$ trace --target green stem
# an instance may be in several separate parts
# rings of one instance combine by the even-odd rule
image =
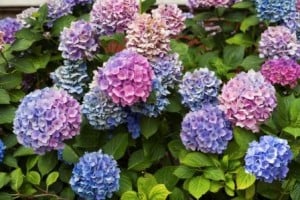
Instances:
[[[139,13],[142,14],[142,0],[139,0]]]
[[[282,192],[281,193],[281,194],[278,199],[278,200],[282,200],[287,193],[287,189],[288,189],[290,184],[292,180],[293,179],[288,179],[286,186],[284,187]]]

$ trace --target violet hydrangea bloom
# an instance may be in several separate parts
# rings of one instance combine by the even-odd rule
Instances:
[[[259,43],[259,56],[263,58],[272,58],[289,57],[295,59],[299,59],[300,57],[300,44],[297,40],[296,34],[291,32],[287,27],[283,26],[276,26],[274,27],[270,26],[269,28],[262,33],[260,42]]]
[[[5,146],[1,139],[0,140],[0,163],[3,161],[6,147]]]
[[[192,111],[187,114],[184,118],[182,122],[182,126],[180,135],[183,145],[189,150],[196,151],[200,151],[206,153],[214,153],[221,154],[227,147],[228,143],[233,137],[231,124],[226,118],[223,112],[216,106],[206,104],[200,110],[196,111]]]
[[[73,6],[80,5],[92,4],[93,2],[93,0],[65,0],[67,3]]]
[[[176,35],[182,32],[185,27],[185,16],[184,16],[182,11],[178,6],[177,4],[160,4],[157,9],[152,10],[152,16],[155,18],[162,19],[160,20],[165,20],[167,27],[167,28],[170,32],[170,35]]]
[[[120,173],[121,172],[112,156],[105,154],[101,150],[97,152],[86,153],[81,157],[79,161],[74,167],[72,171],[72,175],[70,181],[71,188],[81,197],[87,200],[105,200],[112,197],[114,192],[118,191],[119,187]]]
[[[127,39],[126,48],[133,48],[136,52],[141,54],[151,60],[156,57],[163,57],[169,52],[170,48],[170,32],[164,20],[154,18],[149,14],[137,14],[131,24],[128,27],[126,38]]]
[[[297,82],[300,77],[300,65],[295,61],[291,59],[285,58],[282,58],[278,59],[274,59],[266,61],[262,66],[261,71],[262,74],[265,78],[267,80],[273,84],[278,84],[282,86],[289,86],[293,89],[297,84]]]
[[[46,2],[48,9],[48,24],[47,22],[48,27],[52,27],[53,26],[53,22],[58,19],[64,16],[68,15],[72,13],[73,6],[74,6],[73,4],[68,2],[68,0],[47,0]]]
[[[154,74],[152,69],[147,59],[143,56],[129,49],[126,49],[112,56],[105,64],[104,62],[103,68],[99,68],[95,74],[93,84],[97,86],[109,96],[115,104],[122,105],[123,107],[127,106],[131,106],[134,104],[142,101],[145,102],[150,94],[152,87],[152,81]]]
[[[247,151],[245,158],[245,166],[246,172],[250,173],[256,176],[256,178],[265,182],[271,183],[275,180],[281,180],[286,177],[289,170],[288,167],[289,162],[291,162],[293,156],[290,147],[285,139],[281,139],[273,136],[262,136],[259,142],[255,141],[251,142]]]
[[[300,11],[300,0],[296,0],[296,10],[299,11]]]
[[[188,0],[188,5],[191,9],[201,7],[227,7],[237,2],[242,1],[240,0]]]
[[[81,119],[80,104],[71,96],[66,91],[50,88],[43,88],[45,89],[33,91],[23,99],[16,112],[14,123],[14,132],[17,136],[18,142],[24,146],[33,148],[36,153],[43,154],[47,151],[62,148],[64,140],[70,139],[79,134],[80,130]]]
[[[4,34],[3,39],[6,44],[12,44],[15,40],[15,36],[16,32],[20,30],[22,27],[22,25],[14,18],[7,17],[5,18],[0,20],[0,29]]]
[[[63,52],[62,53],[62,57],[68,60],[75,61],[86,59],[91,60],[96,52],[98,48],[98,45],[95,33],[90,23],[82,20],[78,20],[80,21],[72,22],[70,28],[65,27],[61,33],[60,39],[60,43],[58,49]]]
[[[23,27],[29,28],[30,26],[27,21],[30,18],[34,19],[33,14],[38,12],[39,9],[37,8],[32,7],[28,8],[24,10],[19,14],[16,15],[17,20],[22,24],[22,28]]]
[[[97,35],[110,35],[116,33],[120,33],[124,32],[127,28],[129,23],[131,23],[136,13],[138,14],[139,6],[136,0],[97,0],[94,4],[92,10],[90,14],[91,21],[97,30]]]
[[[213,104],[217,103],[217,98],[221,83],[221,82],[216,76],[214,72],[209,70],[208,68],[199,68],[201,69],[197,69],[193,72],[187,72],[184,76],[182,82],[179,86],[179,93],[181,94],[182,98],[182,103],[187,106],[193,111],[200,109],[203,105],[209,103],[209,104]]]
[[[283,17],[283,24],[293,32],[293,33],[299,31],[300,29],[300,13],[298,12],[292,12],[288,14]]]
[[[254,132],[258,132],[260,123],[264,122],[270,117],[272,112],[276,106],[276,101],[275,88],[267,81],[265,79],[260,72],[256,72],[251,69],[248,73],[242,72],[237,75],[237,76],[230,80],[223,86],[221,95],[219,97],[221,108],[225,113],[227,117],[234,125],[251,130]]]

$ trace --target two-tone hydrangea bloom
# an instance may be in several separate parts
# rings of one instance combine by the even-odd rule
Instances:
[[[127,117],[127,127],[128,131],[131,135],[132,138],[135,139],[139,137],[140,137],[141,133],[141,129],[140,124],[141,115],[138,113],[136,113],[130,112]]]
[[[136,103],[141,102],[145,102],[150,94],[152,87],[152,80],[154,76],[154,73],[147,59],[143,56],[129,49],[126,49],[112,56],[105,64],[104,62],[103,68],[99,68],[95,74],[93,84],[100,87],[98,88],[106,93],[112,100],[116,104],[124,106],[131,106]]]
[[[81,117],[80,104],[72,97],[66,91],[52,88],[43,88],[45,89],[35,91],[30,93],[23,99],[16,112],[14,123],[14,132],[17,136],[19,143],[24,145],[24,146],[33,148],[36,153],[42,154],[50,150],[63,148],[63,141],[69,139],[77,135],[80,131]]]
[[[177,4],[160,4],[157,9],[152,10],[152,16],[155,18],[162,19],[160,20],[165,20],[167,27],[167,28],[170,32],[170,35],[176,35],[182,32],[185,27],[185,16],[184,16],[182,11],[178,6]]]
[[[60,39],[60,43],[58,49],[63,52],[62,53],[62,57],[68,60],[75,61],[86,59],[91,60],[96,52],[98,48],[98,45],[96,35],[91,24],[88,22],[82,20],[78,20],[80,21],[72,22],[70,28],[64,28],[61,34]]]
[[[126,37],[127,41],[126,46],[128,48],[133,48],[137,52],[143,55],[149,59],[152,59],[156,57],[162,57],[166,55],[170,50],[170,32],[167,25],[166,25],[165,21],[157,18],[153,18],[150,14],[137,14],[131,24],[129,24]]]
[[[187,106],[193,111],[200,109],[203,105],[209,103],[209,104],[213,104],[217,103],[217,98],[221,83],[221,82],[216,76],[214,72],[206,68],[199,68],[201,69],[197,69],[193,72],[187,72],[184,76],[182,82],[179,86],[179,93],[181,94],[182,98],[182,103]]]
[[[117,163],[112,156],[105,154],[101,150],[97,152],[86,153],[81,157],[79,161],[74,167],[72,171],[72,175],[70,181],[71,188],[81,197],[88,200],[105,200],[112,197],[113,193],[119,190],[120,170],[118,167]]]
[[[4,40],[4,32],[0,31],[0,50],[1,52],[4,48],[5,41]]]
[[[164,87],[174,88],[176,83],[180,81],[182,76],[183,66],[178,54],[176,52],[175,54],[171,54],[167,55],[162,58],[156,58],[150,63],[154,71],[155,75],[156,78],[159,79]]]
[[[290,1],[282,0],[271,0],[273,1],[267,0],[255,0],[256,9],[258,17],[262,20],[268,20],[272,22],[276,22],[280,21],[287,15],[292,12],[295,12],[296,10],[295,4],[296,4],[295,0],[288,0]]]
[[[180,135],[183,145],[189,150],[196,151],[200,151],[206,153],[214,153],[221,154],[227,147],[228,143],[232,138],[232,128],[230,122],[226,118],[223,112],[216,106],[205,104],[200,110],[196,111],[192,111],[187,114],[184,118],[182,122],[182,126]]]
[[[300,13],[298,12],[292,12],[288,14],[283,17],[283,24],[293,32],[299,31],[300,29]]]
[[[30,27],[30,26],[27,21],[30,18],[34,19],[33,14],[38,12],[39,9],[37,8],[31,7],[29,8],[28,8],[24,10],[19,14],[16,15],[16,17],[20,24],[22,24],[22,26],[27,28]]]
[[[277,26],[273,27],[271,26],[263,32],[261,36],[261,40],[259,42],[259,52],[260,57],[265,58],[271,58],[290,57],[295,59],[299,59],[300,57],[300,44],[297,40],[296,34],[291,32],[287,27],[283,26]]]
[[[54,21],[62,17],[72,13],[72,9],[74,5],[70,3],[66,0],[47,0],[46,2],[48,9],[48,21],[47,25],[50,27],[52,27]]]
[[[293,156],[290,147],[285,139],[281,139],[273,136],[262,136],[259,142],[255,141],[250,143],[245,158],[245,166],[246,172],[250,173],[256,176],[256,178],[265,182],[271,183],[275,180],[281,180],[286,177],[289,170],[288,167],[289,162],[291,161]]]
[[[115,104],[101,91],[96,88],[92,89],[92,90],[85,94],[82,105],[82,112],[86,117],[90,124],[92,126],[97,129],[101,130],[114,128],[115,127],[125,122],[126,122],[127,114],[123,109],[123,108]]]
[[[90,14],[91,21],[97,30],[97,34],[102,35],[108,35],[116,33],[121,33],[125,31],[130,23],[132,22],[134,17],[138,12],[139,6],[136,0],[97,0],[94,4],[92,10]]]
[[[295,61],[291,59],[285,58],[282,58],[278,59],[274,59],[266,61],[262,66],[261,71],[262,74],[265,78],[267,80],[273,84],[278,84],[282,86],[289,86],[293,89],[297,84],[297,82],[300,77],[300,65]]]
[[[15,40],[15,36],[16,32],[20,30],[22,27],[22,25],[14,18],[7,17],[5,18],[0,20],[0,29],[4,34],[3,38],[5,43],[8,44],[10,44],[14,42]]]
[[[0,140],[0,163],[3,161],[6,147],[5,146],[1,139]]]
[[[72,62],[65,60],[63,66],[58,67],[55,71],[50,74],[50,76],[53,81],[55,86],[59,88],[61,88],[65,90],[70,94],[77,98],[78,99],[82,97],[84,92],[87,87],[87,83],[89,79],[87,72],[87,68],[86,63],[82,62]]]
[[[188,0],[188,5],[191,9],[201,7],[227,7],[237,2],[242,1],[240,0]]]
[[[248,73],[242,72],[235,77],[229,81],[223,86],[221,95],[219,97],[221,108],[225,113],[227,117],[234,125],[242,127],[253,131],[254,132],[258,132],[260,123],[264,122],[270,117],[272,112],[276,106],[276,101],[275,88],[266,80],[261,73],[250,70]]]

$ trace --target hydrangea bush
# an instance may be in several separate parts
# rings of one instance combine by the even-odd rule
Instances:
[[[300,35],[299,0],[188,0],[187,5],[157,4],[152,0],[47,0],[45,4],[25,10],[13,17],[0,18],[0,199],[91,200],[170,200],[215,199],[250,200],[255,199],[300,200],[300,141],[300,88],[299,81]]]

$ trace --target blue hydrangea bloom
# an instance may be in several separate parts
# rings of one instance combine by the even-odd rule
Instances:
[[[55,86],[63,89],[76,98],[79,99],[83,96],[84,92],[87,87],[87,83],[89,79],[87,72],[87,68],[86,64],[82,62],[78,62],[64,61],[64,65],[59,67],[55,71],[50,74],[51,79],[53,80]]]
[[[292,12],[295,12],[296,10],[296,1],[294,0],[255,0],[256,8],[257,14],[258,12],[258,17],[262,20],[268,20],[272,22],[278,22],[282,20],[285,16]]]
[[[68,0],[47,0],[46,2],[48,9],[48,24],[47,22],[48,27],[52,27],[54,21],[62,17],[72,13],[72,10],[74,6],[72,3],[68,2]]]
[[[292,153],[289,145],[286,140],[271,136],[262,136],[259,142],[255,141],[251,142],[247,151],[245,158],[245,168],[247,172],[253,174],[260,180],[270,183],[276,180],[281,180],[285,178],[289,170],[288,168],[288,164],[292,159]]]
[[[188,72],[184,75],[182,83],[179,86],[179,93],[181,94],[182,98],[182,103],[187,106],[193,111],[201,109],[201,107],[205,104],[210,103],[208,104],[213,104],[217,103],[217,99],[219,88],[220,90],[221,81],[216,77],[214,72],[209,70],[206,68],[199,68],[201,69],[197,69],[193,72]]]
[[[182,127],[180,136],[183,143],[187,150],[200,151],[206,153],[214,153],[221,154],[227,147],[228,143],[233,137],[232,131],[232,127],[230,123],[226,118],[224,113],[216,106],[206,104],[201,110],[189,112],[184,118],[182,122]]]
[[[2,162],[4,157],[5,149],[6,148],[4,144],[0,138],[0,162]]]
[[[97,152],[85,153],[85,154],[74,167],[72,171],[72,175],[70,180],[70,184],[72,188],[78,195],[87,200],[105,200],[112,197],[113,193],[119,189],[120,169],[118,168],[117,163],[113,158],[113,157],[106,154],[103,154],[101,150]]]
[[[283,24],[293,32],[299,31],[300,29],[300,13],[298,12],[292,12],[288,14],[289,15],[284,16],[283,20]]]
[[[92,4],[93,2],[93,0],[66,0],[67,3],[74,6],[79,5]]]
[[[101,91],[96,88],[98,87],[96,87],[89,92],[85,94],[83,101],[82,108],[82,112],[86,117],[91,125],[95,128],[101,130],[110,129],[115,127],[125,122],[127,117],[127,112],[124,111],[122,107],[115,104]]]
[[[127,128],[129,133],[131,133],[132,138],[135,139],[139,137],[140,137],[141,131],[140,125],[140,121],[141,115],[137,113],[129,113],[127,119]]]
[[[14,42],[15,40],[15,33],[21,29],[22,27],[21,23],[16,19],[14,18],[6,17],[8,18],[1,19],[0,22],[0,29],[4,34],[4,35],[3,39],[6,44],[10,44]]]

